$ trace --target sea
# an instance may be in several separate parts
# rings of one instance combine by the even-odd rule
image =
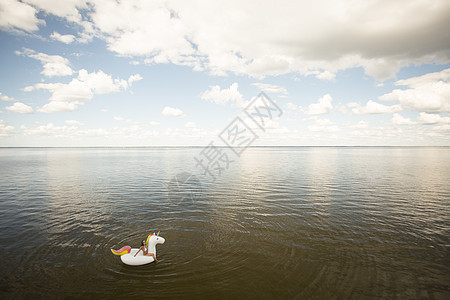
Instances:
[[[137,298],[195,299],[450,299],[450,147],[252,147],[236,152],[226,148],[209,149],[205,147],[153,147],[147,148],[0,148],[0,299],[84,299],[88,298],[123,299]],[[165,243],[156,246],[158,262],[140,266],[127,266],[109,250],[129,245],[135,248],[152,232],[165,238]]]

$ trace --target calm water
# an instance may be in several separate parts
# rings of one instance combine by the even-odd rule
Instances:
[[[359,299],[363,298],[432,299],[450,299],[450,148],[300,148],[249,148],[214,182],[202,176],[193,161],[202,148],[130,149],[0,149],[0,298],[34,297],[41,298],[130,297],[149,296],[169,298],[235,298]],[[147,234],[159,230],[167,243],[158,246],[158,263],[137,267],[126,266],[108,250],[128,245],[136,247]],[[197,173],[199,183],[183,185],[174,193],[173,178],[183,172]],[[194,198],[186,197],[185,188],[193,192]]]

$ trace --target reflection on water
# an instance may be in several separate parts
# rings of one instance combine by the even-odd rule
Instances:
[[[194,148],[140,149],[0,149],[0,239],[2,272],[0,276],[0,297],[127,297],[154,296],[182,298],[209,297],[358,298],[447,298],[450,291],[448,280],[450,273],[449,248],[450,148],[285,148],[248,148],[215,183],[201,178],[201,191],[194,201],[170,201],[166,187],[177,174],[195,172],[194,156],[200,151]],[[158,248],[159,263],[138,267],[125,266],[108,250],[128,244],[134,247],[151,231],[161,231],[167,242]]]

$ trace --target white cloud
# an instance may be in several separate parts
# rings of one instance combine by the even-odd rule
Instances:
[[[395,125],[411,125],[416,123],[412,121],[411,120],[410,118],[406,118],[397,113],[394,113],[392,119],[392,123]]]
[[[24,48],[23,51],[16,51],[15,53],[18,55],[23,55],[40,61],[43,67],[43,71],[40,73],[48,77],[59,76],[65,76],[72,75],[73,71],[70,67],[70,63],[68,59],[65,58],[58,55],[48,55],[43,53],[39,53],[35,51],[30,49]]]
[[[84,124],[84,123],[74,120],[67,120],[64,122],[68,125],[73,126],[83,126]]]
[[[31,32],[35,31],[39,29],[39,25],[45,25],[45,21],[41,20],[36,17],[37,10],[33,7],[24,3],[14,0],[2,0],[0,3],[0,28],[8,30],[22,30],[27,32]]]
[[[68,84],[58,83],[39,83],[32,86],[32,90],[39,89],[45,89],[51,92],[52,95],[49,99],[52,101],[65,102],[76,101],[78,105],[81,102],[86,102],[90,100],[93,96],[94,92],[87,86],[86,82],[82,81],[78,79],[72,79]],[[26,91],[30,90],[28,86]]]
[[[288,102],[286,106],[288,110],[296,110],[298,107],[298,105],[296,105],[290,102]]]
[[[446,124],[450,123],[450,117],[443,117],[438,114],[430,114],[425,112],[421,112],[418,119],[419,119],[420,122],[424,124],[437,124],[442,123]]]
[[[381,100],[398,101],[405,107],[421,111],[432,112],[450,112],[450,68],[439,72],[431,73],[420,76],[397,81],[394,84],[409,87],[406,89],[396,89],[391,92],[380,97]]]
[[[332,101],[332,97],[328,94],[327,94],[322,97],[318,99],[318,103],[314,103],[309,105],[306,109],[302,109],[305,114],[313,115],[324,114],[328,114],[333,108]]]
[[[353,128],[362,129],[367,129],[369,127],[369,123],[365,121],[361,120],[362,121],[359,121],[356,125],[352,126]]]
[[[262,5],[257,1],[224,0],[212,1],[195,0],[189,1],[172,0],[160,1],[138,0],[134,1],[36,0],[23,0],[32,6],[13,0],[2,0],[0,26],[7,29],[16,28],[31,32],[37,30],[42,21],[35,16],[38,11],[49,13],[76,23],[84,29],[79,35],[82,42],[89,41],[94,35],[104,40],[110,50],[120,55],[133,57],[133,61],[142,59],[148,63],[171,63],[190,66],[195,70],[207,70],[213,74],[224,75],[230,72],[258,77],[294,72],[305,75],[314,74],[320,79],[332,80],[337,71],[349,68],[362,67],[368,75],[373,76],[380,81],[394,77],[399,68],[412,64],[435,63],[446,63],[450,60],[448,21],[450,17],[450,2],[446,0],[436,0],[431,4],[426,0],[410,2],[385,0],[362,2],[357,5],[351,1],[295,1],[285,0],[266,2]],[[270,16],[268,22],[263,16]],[[82,17],[81,10],[86,17]]]
[[[350,114],[350,113],[347,107],[344,105],[340,103],[338,106],[338,110],[343,114]]]
[[[34,128],[30,128],[23,126],[22,127],[22,128],[24,135],[30,135],[37,136],[35,135],[44,136],[63,137],[67,137],[74,136],[75,131],[77,127],[71,126],[57,126],[52,123],[49,123],[45,125],[40,125]]]
[[[181,64],[185,63],[189,60],[189,56],[195,52],[190,42],[186,40],[185,36],[188,32],[185,24],[178,18],[171,17],[171,12],[168,8],[168,3],[160,2],[146,1],[126,2],[98,1],[93,3],[93,10],[91,17],[93,24],[107,40],[109,49],[122,55],[126,55],[149,56],[149,61],[159,63],[165,63],[170,61]],[[132,43],[135,47],[129,47]]]
[[[253,83],[252,85],[256,86],[257,87],[261,90],[265,92],[272,93],[282,94],[287,95],[288,93],[286,89],[286,88],[276,85],[264,83]]]
[[[0,137],[3,137],[8,136],[13,132],[14,128],[13,126],[7,125],[7,122],[3,120],[0,119]]]
[[[336,75],[336,74],[326,70],[322,72],[316,72],[318,73],[314,76],[317,78],[322,80],[326,80],[331,81],[335,79]]]
[[[114,119],[116,121],[124,122],[129,123],[133,122],[132,121],[132,120],[124,118],[125,117],[115,116]],[[136,121],[135,123],[137,123]]]
[[[196,126],[196,123],[192,122],[187,122],[185,125],[186,128],[196,128],[197,124]]]
[[[243,106],[244,102],[245,102],[242,95],[238,90],[238,83],[235,82],[228,88],[221,89],[219,85],[211,86],[210,89],[202,93],[201,98],[206,101],[212,102],[217,104],[224,105],[229,102],[231,102],[238,107]]]
[[[376,127],[370,127],[366,129],[358,130],[357,130],[350,132],[350,135],[357,138],[358,142],[362,139],[367,139],[371,141],[370,143],[373,143],[375,141],[380,141],[391,137],[398,138],[403,132],[403,130],[399,127],[389,126],[391,127],[374,126]],[[413,137],[416,138],[417,140],[417,137]]]
[[[162,113],[164,116],[179,117],[184,117],[185,115],[180,109],[174,108],[167,106],[163,109]]]
[[[131,86],[133,82],[136,82],[141,80],[144,78],[139,74],[133,74],[135,75],[131,75],[128,79],[128,85]]]
[[[30,92],[34,90],[34,86],[27,86],[21,89],[25,92]]]
[[[443,135],[438,133],[450,133],[450,124],[443,124],[445,125],[440,125],[433,127],[433,131],[437,133],[441,136]],[[447,136],[448,138],[448,135]]]
[[[8,97],[10,96],[5,95],[0,92],[0,99],[4,101],[13,101],[16,100],[12,97]]]
[[[38,9],[66,19],[71,22],[81,22],[81,16],[77,9],[88,9],[86,2],[89,2],[85,0],[66,0],[62,1],[46,0],[23,0],[30,4]]]
[[[33,112],[33,108],[30,106],[20,102],[16,102],[11,106],[5,107],[7,110],[23,114],[29,114]]]
[[[75,40],[75,36],[70,34],[62,35],[61,34],[57,32],[53,32],[50,37],[51,38],[55,40],[59,41],[66,44],[70,44]]]
[[[156,126],[160,125],[160,123],[156,121],[152,121],[148,124],[150,124],[150,126]]]
[[[90,138],[94,137],[107,138],[116,133],[116,131],[110,132],[106,129],[102,128],[90,129],[81,129],[77,126],[71,125],[58,126],[51,123],[34,127],[21,126],[23,136],[47,136],[52,138],[72,140],[80,140],[80,138]]]
[[[125,90],[129,87],[127,81],[123,79],[114,79],[109,75],[100,70],[96,72],[89,73],[83,69],[78,72],[78,77],[71,80],[68,84],[58,83],[39,83],[32,86],[25,87],[23,91],[31,91],[37,89],[45,89],[53,93],[49,99],[51,102],[37,110],[41,112],[65,112],[77,110],[79,105],[81,105],[92,99],[95,94],[106,94],[120,91],[121,89]]]
[[[402,109],[401,105],[395,105],[389,106],[378,103],[371,100],[369,100],[366,104],[365,106],[361,106],[360,104],[353,102],[347,104],[347,106],[351,108],[353,114],[389,114],[398,112],[402,111]]]
[[[39,108],[38,109],[39,112],[51,113],[58,112],[72,112],[77,110],[80,103],[78,102],[57,101],[53,101],[55,102],[50,102]]]
[[[208,69],[212,74],[223,75],[230,72],[258,77],[296,72],[304,75],[314,73],[320,79],[331,80],[338,70],[356,67],[363,67],[367,74],[381,80],[393,77],[402,66],[427,62],[447,62],[450,56],[448,49],[449,43],[448,20],[450,16],[450,4],[447,0],[434,1],[432,5],[426,0],[410,2],[385,0],[356,3],[349,1],[344,2],[328,1],[293,1],[283,0],[261,4],[256,1],[225,0],[219,1],[181,1],[177,0],[157,1],[94,1],[89,7],[89,21],[81,21],[77,10],[88,7],[82,0],[61,1],[57,4],[53,1],[26,0],[44,11],[81,23],[87,35],[95,35],[106,40],[109,49],[120,55],[141,57],[150,63],[172,63],[190,66],[197,70]],[[270,16],[267,22],[263,16]]]
[[[329,120],[327,119],[316,119],[314,125],[308,126],[308,130],[315,132],[335,132],[340,130],[339,127]]]

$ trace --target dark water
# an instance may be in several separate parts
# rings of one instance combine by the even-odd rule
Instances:
[[[149,296],[167,298],[254,298],[341,299],[381,298],[414,299],[450,299],[450,148],[300,148],[249,148],[214,182],[199,175],[193,158],[202,148],[127,149],[0,149],[0,298],[73,298],[100,297],[109,298]],[[149,232],[160,231],[167,243],[158,246],[158,263],[137,267],[124,266],[109,250],[128,244],[135,247]],[[184,171],[198,174],[194,198],[185,197],[183,186],[174,194],[171,179]]]

